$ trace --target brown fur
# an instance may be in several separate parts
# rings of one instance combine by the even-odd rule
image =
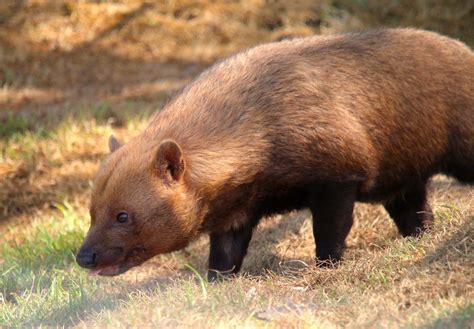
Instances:
[[[257,223],[261,216],[304,207],[321,207],[321,219],[326,212],[321,197],[325,190],[353,194],[356,201],[385,202],[396,220],[403,203],[395,201],[413,186],[421,186],[419,204],[413,209],[429,209],[423,193],[426,180],[435,173],[444,172],[467,182],[474,182],[474,53],[461,42],[429,32],[409,29],[388,29],[357,33],[297,39],[262,45],[224,60],[203,73],[153,117],[147,129],[128,143],[115,150],[100,168],[95,181],[91,205],[92,223],[85,244],[99,255],[109,253],[98,266],[125,263],[123,270],[136,265],[156,254],[175,250],[184,246],[201,232],[221,235]],[[164,140],[174,141],[179,148],[165,158],[159,148]],[[115,216],[121,210],[128,211],[133,217],[129,223],[116,223]],[[347,202],[346,211],[352,213],[353,199],[344,197],[341,202]],[[114,248],[121,251],[120,255],[110,252]]]

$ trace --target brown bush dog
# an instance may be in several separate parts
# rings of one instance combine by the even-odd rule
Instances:
[[[365,32],[295,39],[262,45],[228,58],[207,70],[186,87],[152,118],[148,128],[122,147],[113,137],[110,141],[111,153],[100,168],[95,179],[90,208],[91,226],[84,243],[77,256],[77,262],[95,274],[116,275],[142,263],[153,256],[183,248],[201,233],[210,233],[209,280],[215,280],[219,272],[228,275],[239,271],[255,226],[263,216],[309,207],[312,213],[317,260],[340,260],[352,222],[354,201],[383,203],[403,236],[417,235],[431,225],[434,216],[427,202],[426,186],[430,176],[441,172],[468,183],[474,183],[474,52],[461,42],[429,32],[409,29],[383,29]]]

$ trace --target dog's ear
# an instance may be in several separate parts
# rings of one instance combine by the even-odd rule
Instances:
[[[169,185],[182,179],[185,169],[185,162],[183,157],[183,153],[179,145],[175,142],[171,140],[165,140],[158,148],[154,161],[154,168],[158,174],[165,184]]]
[[[110,152],[111,153],[112,153],[121,147],[123,145],[118,141],[120,140],[116,139],[114,135],[112,135],[109,137],[108,144]]]

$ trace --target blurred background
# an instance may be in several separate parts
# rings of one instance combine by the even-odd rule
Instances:
[[[0,107],[3,112],[10,110],[57,110],[58,105],[66,101],[79,101],[87,105],[97,99],[113,103],[129,99],[160,100],[216,60],[234,52],[260,43],[292,37],[348,31],[384,26],[408,26],[433,30],[462,40],[470,44],[474,43],[474,0],[305,0],[283,1],[275,0],[205,1],[181,0],[157,1],[117,0],[113,1],[13,0],[1,0],[0,5],[0,87]],[[4,121],[6,113],[0,113]]]

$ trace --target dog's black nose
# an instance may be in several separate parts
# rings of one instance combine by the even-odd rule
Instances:
[[[86,268],[93,268],[97,265],[96,260],[96,255],[93,251],[89,249],[84,249],[82,247],[76,257],[76,261],[81,267]]]

